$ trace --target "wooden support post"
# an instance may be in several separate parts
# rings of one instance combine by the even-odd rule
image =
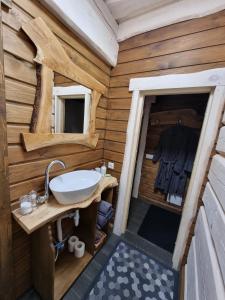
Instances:
[[[53,245],[52,236],[51,225],[47,224],[36,231],[32,235],[32,272],[33,282],[35,289],[39,292],[42,299],[45,300],[54,300],[54,287],[55,259],[55,250]]]
[[[51,127],[52,105],[52,96],[53,82],[54,72],[46,66],[44,65],[38,65],[37,68],[37,83],[38,81],[36,93],[35,102],[32,118],[31,131],[33,133],[50,133],[51,131]]]
[[[92,95],[91,105],[90,122],[89,127],[89,131],[91,135],[95,134],[95,130],[96,130],[95,126],[96,120],[96,111],[99,101],[101,97],[101,94],[95,90],[93,90]]]
[[[11,221],[10,198],[9,192],[8,169],[7,137],[6,114],[5,94],[4,81],[3,49],[2,44],[2,27],[1,10],[0,13],[0,65],[1,63],[0,72],[0,223],[1,221],[0,228],[0,299],[4,300],[13,299],[13,275],[12,252],[12,228]]]
[[[144,113],[140,137],[139,147],[138,151],[136,167],[132,195],[134,198],[138,198],[139,191],[139,187],[141,178],[142,167],[143,163],[145,150],[147,137],[148,130],[149,118],[151,108],[151,104],[155,101],[155,97],[153,96],[149,98],[146,97],[144,107]]]
[[[98,204],[99,203],[95,202],[91,204],[91,205],[84,209],[80,209],[80,221],[79,226],[76,230],[76,234],[79,236],[80,240],[84,241],[85,243],[86,250],[92,255],[94,255],[94,250],[95,235],[97,219],[97,212]]]

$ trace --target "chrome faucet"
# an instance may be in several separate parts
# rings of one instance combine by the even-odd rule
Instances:
[[[48,200],[49,196],[49,173],[52,166],[56,164],[60,164],[65,170],[66,166],[64,162],[60,160],[53,160],[47,167],[45,171],[45,194],[41,196],[38,196],[37,201],[37,203],[41,204]]]

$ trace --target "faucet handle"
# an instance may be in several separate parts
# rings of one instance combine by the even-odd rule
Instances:
[[[38,204],[43,204],[47,199],[48,201],[48,196],[45,194],[41,196],[38,196],[36,201],[37,201]]]

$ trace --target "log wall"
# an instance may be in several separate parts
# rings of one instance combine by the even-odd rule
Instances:
[[[78,145],[68,145],[46,148],[27,153],[24,149],[21,138],[21,133],[29,131],[36,89],[36,67],[33,60],[36,54],[36,50],[34,46],[27,36],[21,31],[21,25],[33,18],[38,16],[42,17],[61,42],[67,52],[73,61],[84,70],[88,72],[107,87],[109,86],[110,67],[98,57],[76,36],[72,33],[43,7],[37,1],[23,0],[15,0],[11,9],[2,11],[3,25],[3,41],[5,76],[6,104],[9,164],[9,175],[11,208],[14,209],[18,204],[18,198],[27,193],[33,189],[42,192],[44,185],[44,171],[49,162],[57,158],[62,160],[66,163],[68,171],[80,168],[92,168],[100,165],[103,158],[103,149],[106,123],[106,114],[107,98],[101,97],[97,112],[97,130],[100,134],[100,138],[96,149],[92,150],[86,147]],[[31,249],[30,237],[13,221],[13,253],[15,282],[15,292],[16,296],[20,295],[31,286]],[[58,75],[55,80],[55,85],[63,85],[68,84],[69,80]],[[55,168],[51,174],[54,175],[61,173],[59,169]]]

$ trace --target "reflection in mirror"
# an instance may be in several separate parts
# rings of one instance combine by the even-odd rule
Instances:
[[[69,86],[58,86],[53,88],[53,117],[52,132],[59,133],[87,133],[88,131],[90,116],[91,94],[91,90],[81,85],[73,85]]]

